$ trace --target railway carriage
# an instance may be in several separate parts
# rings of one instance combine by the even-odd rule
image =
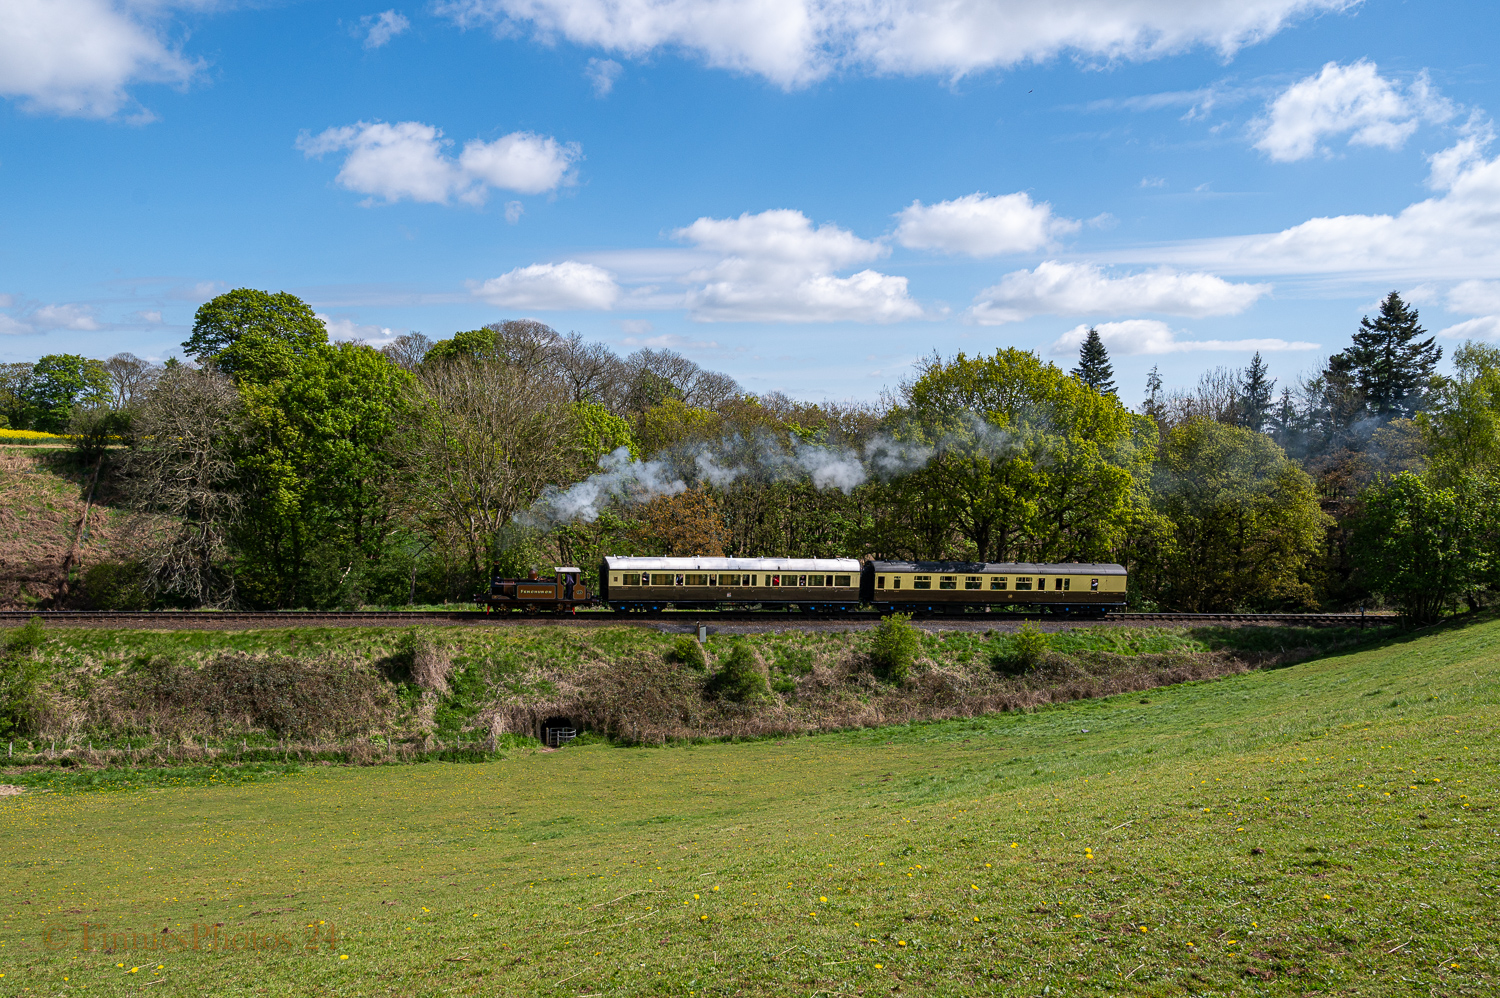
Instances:
[[[1122,565],[1094,563],[990,563],[871,561],[864,564],[864,600],[883,612],[963,613],[972,608],[982,612],[1015,605],[1058,612],[1098,615],[1127,605],[1127,572]]]
[[[681,608],[715,608],[723,606],[794,606],[805,612],[815,613],[854,610],[861,604],[861,562],[851,559],[735,558],[692,557],[678,558],[606,557],[600,567],[600,597],[618,612],[659,610],[669,605]]]

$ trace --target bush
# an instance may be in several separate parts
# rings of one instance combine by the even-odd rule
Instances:
[[[689,667],[700,672],[706,672],[708,663],[704,650],[695,638],[689,635],[679,635],[675,640],[669,656],[671,660]]]
[[[106,562],[101,562],[91,566],[84,572],[81,587],[83,600],[89,610],[140,611],[149,609],[152,601],[145,589],[146,576],[142,564],[135,562],[122,564]]]
[[[1049,648],[1049,638],[1047,634],[1027,621],[1011,638],[1012,652],[1011,658],[1015,664],[1025,669],[1033,668],[1041,662]]]
[[[712,696],[725,699],[738,703],[743,703],[763,698],[768,695],[769,691],[764,665],[750,646],[742,641],[737,641],[719,669],[709,680],[705,690]]]
[[[35,725],[34,698],[44,669],[33,653],[46,640],[41,618],[33,617],[26,625],[11,632],[5,640],[3,649],[0,653],[0,738],[31,734]]]
[[[910,624],[911,615],[894,613],[883,618],[875,630],[871,654],[871,658],[876,676],[893,683],[901,683],[906,680],[921,648],[921,636],[919,631]]]

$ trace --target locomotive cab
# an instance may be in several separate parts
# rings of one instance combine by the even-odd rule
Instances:
[[[483,601],[492,609],[520,609],[525,611],[566,610],[570,612],[580,603],[588,602],[589,596],[579,567],[554,567],[554,576],[545,579],[533,568],[526,579],[509,579],[500,577],[499,572],[493,573],[488,596]]]

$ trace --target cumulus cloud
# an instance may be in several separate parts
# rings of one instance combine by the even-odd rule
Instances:
[[[728,219],[701,218],[674,233],[675,237],[721,258],[713,265],[695,270],[685,277],[693,286],[686,299],[694,319],[706,321],[826,322],[831,321],[889,322],[920,317],[923,309],[908,295],[907,279],[866,269],[842,278],[835,273],[886,256],[890,249],[880,242],[865,240],[830,223],[816,227],[801,211],[777,209]]]
[[[581,157],[580,146],[529,132],[515,132],[488,143],[477,139],[467,142],[456,161],[444,152],[451,143],[437,127],[414,121],[361,123],[328,129],[316,135],[301,133],[295,145],[309,157],[320,157],[333,152],[349,151],[335,181],[347,189],[372,196],[364,204],[374,204],[377,197],[390,204],[404,199],[420,202],[446,204],[455,199],[475,205],[484,203],[491,187],[531,194],[542,193],[572,182],[572,168]]]
[[[1045,261],[1033,270],[1020,270],[1004,275],[997,284],[980,292],[969,314],[974,321],[986,325],[998,325],[1042,314],[1079,315],[1143,311],[1195,317],[1239,314],[1272,289],[1268,284],[1231,283],[1210,273],[1182,273],[1166,268],[1113,278],[1094,264]]]
[[[1431,157],[1432,172],[1428,183],[1442,194],[1411,204],[1397,214],[1349,215],[1315,218],[1279,232],[1200,240],[1114,252],[1107,256],[1117,262],[1165,263],[1237,274],[1348,274],[1382,280],[1447,280],[1490,277],[1500,272],[1500,158],[1484,159],[1482,153],[1489,137],[1482,131]]]
[[[1131,319],[1093,325],[1107,349],[1112,353],[1125,356],[1166,354],[1185,352],[1255,351],[1266,352],[1316,350],[1320,346],[1315,343],[1269,338],[1257,338],[1233,340],[1179,340],[1180,334],[1160,320]],[[1054,356],[1076,354],[1086,338],[1090,325],[1082,324],[1063,334],[1050,348]]]
[[[1200,45],[1227,55],[1279,32],[1294,18],[1354,6],[1356,0],[1141,0],[1126,5],[1114,0],[1054,0],[1043,5],[1025,0],[961,0],[937,5],[917,0],[479,0],[440,0],[434,9],[463,26],[490,25],[503,35],[529,26],[540,38],[563,37],[574,43],[637,57],[661,48],[687,50],[712,66],[761,75],[784,87],[803,86],[841,68],[883,73],[934,74],[949,77],[1047,59],[1066,52],[1089,61],[1149,59]]]
[[[608,95],[612,90],[615,83],[623,71],[623,66],[614,60],[608,59],[590,58],[585,73],[592,85],[596,97],[603,97]]]
[[[570,260],[554,264],[538,264],[514,269],[501,276],[470,285],[472,294],[490,303],[507,307],[546,310],[607,310],[613,308],[622,291],[611,273],[595,265]]]
[[[1362,60],[1345,66],[1329,61],[1318,74],[1299,81],[1271,101],[1264,115],[1251,124],[1252,130],[1258,137],[1255,146],[1275,161],[1288,162],[1306,159],[1329,150],[1320,144],[1328,137],[1348,135],[1348,144],[1399,149],[1423,120],[1448,121],[1454,114],[1453,106],[1433,90],[1424,72],[1407,88],[1379,75],[1376,64]]]
[[[1050,203],[1035,203],[1025,192],[995,196],[982,192],[930,205],[917,201],[900,212],[895,237],[903,246],[980,257],[1030,252],[1052,245],[1059,236],[1077,231],[1082,226],[1078,221],[1054,216]]]
[[[409,30],[410,22],[405,16],[392,9],[381,13],[362,17],[360,21],[361,32],[365,35],[363,45],[368,50],[380,48],[397,36]]]
[[[109,117],[134,105],[128,88],[141,83],[187,84],[200,70],[202,63],[183,54],[165,35],[164,17],[171,4],[98,0],[5,0],[0,5],[0,96],[16,99],[27,111],[85,117]]]

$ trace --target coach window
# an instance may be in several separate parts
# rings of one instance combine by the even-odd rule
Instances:
[[[957,589],[957,576],[940,576],[939,585],[940,589],[949,590],[953,590]]]
[[[1065,591],[1071,591],[1071,577],[1066,577],[1059,580],[1061,589]]]
[[[886,576],[877,576],[876,583],[876,589],[885,589],[886,585]]]
[[[779,587],[781,584],[781,576],[777,575],[768,576],[768,585],[774,587]]]
[[[892,588],[898,591],[901,587],[902,577],[898,575],[892,577]]]
[[[1099,579],[1095,578],[1091,580],[1091,592],[1099,592]]]
[[[1017,577],[1015,586],[1016,590],[1032,590],[1032,579],[1028,577]]]
[[[983,579],[979,576],[965,576],[965,590],[980,590],[983,586]]]
[[[651,574],[650,578],[652,586],[668,586],[672,585],[672,576],[667,574]]]
[[[916,575],[913,579],[913,588],[919,590],[929,590],[931,587],[931,576],[925,575]]]
[[[641,575],[638,573],[626,573],[620,577],[621,584],[627,586],[637,586],[641,585]]]
[[[1008,577],[992,577],[990,584],[991,590],[1002,591],[1007,589]]]
[[[682,584],[689,586],[704,586],[708,584],[707,576],[703,574],[688,574],[683,577],[684,581]]]
[[[674,577],[674,584],[677,586],[683,586],[685,577],[683,574],[676,574]]]
[[[708,585],[711,587],[717,587],[719,584],[719,576],[715,574],[708,575]]]
[[[832,584],[838,587],[842,587],[847,588],[851,586],[851,576],[846,575],[831,576]],[[883,576],[882,578],[882,586],[883,584]]]
[[[797,581],[797,585],[800,587],[806,587],[808,584],[808,576],[804,575],[799,575]]]
[[[748,578],[748,586],[755,587],[759,585],[758,581],[759,575],[750,575],[741,578]]]

